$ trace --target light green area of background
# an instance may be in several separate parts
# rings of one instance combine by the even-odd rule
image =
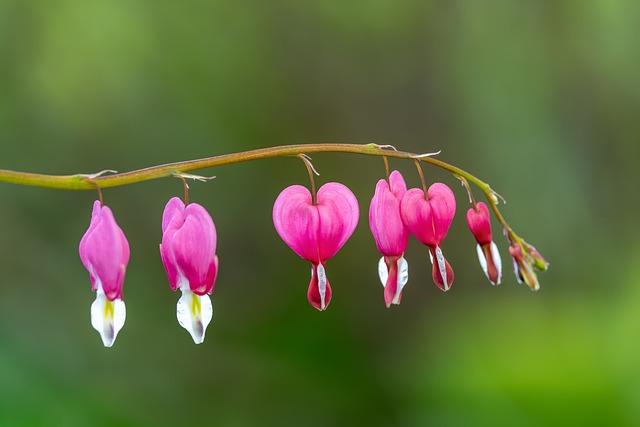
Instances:
[[[192,199],[208,207],[218,227],[220,268],[212,322],[204,346],[195,346],[174,319],[177,296],[169,290],[159,258],[160,218],[165,201],[182,190],[179,181],[168,179],[105,191],[106,198],[130,240],[132,255],[125,287],[128,319],[113,349],[105,350],[89,323],[90,285],[76,253],[78,243],[89,221],[93,192],[65,192],[0,185],[0,426],[326,426],[330,425],[441,426],[639,425],[640,421],[640,272],[638,164],[640,157],[640,48],[640,4],[636,1],[332,1],[254,0],[195,2],[62,0],[57,2],[0,0],[0,168],[56,173],[86,173],[106,169],[126,170],[162,163],[272,145],[324,141],[377,142],[419,152],[442,150],[441,157],[486,178],[509,202],[503,209],[514,227],[552,262],[538,295],[514,283],[504,241],[498,236],[505,266],[504,285],[493,289],[482,276],[464,220],[465,194],[454,179],[428,167],[428,180],[444,180],[457,190],[459,209],[444,249],[456,272],[456,285],[444,295],[431,284],[426,250],[414,241],[407,251],[411,275],[401,307],[385,310],[377,274],[378,255],[366,224],[368,203],[383,169],[380,159],[330,154],[313,156],[322,181],[335,180],[348,184],[361,200],[361,224],[351,240],[327,268],[335,295],[328,312],[316,313],[305,300],[309,268],[278,239],[271,222],[271,205],[280,190],[291,183],[306,183],[306,173],[298,160],[277,159],[216,169],[213,183],[192,185]],[[414,187],[419,183],[411,163],[392,162]]]

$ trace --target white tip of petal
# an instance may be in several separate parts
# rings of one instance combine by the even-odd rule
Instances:
[[[438,265],[438,268],[444,284],[444,290],[447,291],[450,289],[451,285],[448,281],[447,274],[446,266],[446,262],[443,254],[439,246],[437,246],[435,252]],[[432,262],[433,258],[430,253]]]
[[[485,275],[489,278],[487,261],[481,246],[479,244],[476,246],[478,259],[482,269]]]
[[[326,306],[325,297],[326,299],[327,280],[326,276],[326,272],[322,264],[318,264],[317,268],[317,272],[318,286],[321,302],[321,310],[325,310]]]
[[[388,269],[385,261],[384,256],[380,258],[378,265],[378,272],[381,283],[384,288],[388,279]]]
[[[182,295],[177,304],[177,319],[180,325],[189,332],[196,344],[200,344],[204,341],[206,329],[212,319],[213,311],[212,303],[210,297],[207,295],[200,296],[192,292],[188,289],[182,289]]]
[[[495,242],[491,242],[491,252],[494,263],[498,273],[498,279],[496,285],[498,285],[501,283],[502,273],[502,264],[500,254],[496,245]]]
[[[402,255],[397,261],[398,265],[397,288],[396,293],[392,302],[392,304],[400,305],[400,298],[403,288],[407,284],[409,275],[408,268],[408,263]]]
[[[126,310],[124,302],[120,299],[116,299],[112,301],[108,300],[102,291],[98,290],[95,301],[91,304],[91,323],[93,328],[99,332],[105,347],[111,347],[114,343],[118,333],[122,328],[125,322],[126,316]]]

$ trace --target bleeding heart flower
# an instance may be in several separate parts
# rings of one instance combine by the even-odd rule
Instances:
[[[286,188],[280,193],[273,206],[273,221],[277,232],[285,243],[300,257],[312,263],[311,280],[308,287],[307,297],[311,305],[321,311],[326,309],[330,303],[332,291],[326,276],[324,263],[339,251],[355,230],[359,217],[359,209],[356,197],[346,186],[334,182],[324,184],[317,193],[317,201],[313,203],[312,195],[307,188],[299,185],[293,185]]]
[[[432,266],[432,277],[436,285],[443,291],[448,291],[453,283],[454,279],[454,274],[450,265],[443,255],[440,245],[446,236],[455,215],[456,207],[455,197],[451,189],[443,183],[433,183],[425,193],[422,189],[412,188],[406,192],[401,202],[401,215],[404,223],[408,229],[418,240],[429,248],[430,259]]]
[[[126,317],[126,311],[123,299],[123,285],[127,266],[130,256],[129,244],[123,232],[116,222],[110,208],[104,205],[99,201],[95,201],[93,207],[92,218],[88,229],[82,238],[79,247],[79,252],[82,263],[89,273],[92,288],[96,293],[96,298],[91,307],[91,325],[100,333],[104,346],[111,347],[124,324]]]
[[[189,332],[196,344],[204,342],[206,329],[212,318],[213,308],[209,295],[213,292],[218,270],[218,259],[216,255],[217,237],[215,226],[211,217],[201,205],[194,203],[186,205],[179,198],[173,197],[165,206],[162,221],[163,238],[160,247],[161,258],[172,290],[181,290],[182,294],[177,304],[177,317],[179,324]]]
[[[408,243],[408,232],[402,220],[400,210],[400,203],[407,190],[405,182],[399,171],[393,171],[389,176],[388,181],[382,179],[378,181],[369,209],[369,225],[377,247],[382,254],[378,267],[379,276],[384,288],[384,297],[387,308],[392,304],[399,304],[402,296],[402,291],[408,280],[408,264],[403,255]]]
[[[477,202],[474,208],[468,209],[466,218],[468,226],[477,241],[477,253],[480,264],[486,276],[493,285],[499,285],[501,281],[502,266],[500,256],[496,244],[492,240],[491,224],[489,211],[487,205],[482,202]]]
[[[518,283],[525,283],[532,291],[538,291],[540,287],[534,268],[545,272],[549,264],[535,248],[527,243],[521,240],[521,244],[512,242],[509,251],[512,257],[514,270]]]

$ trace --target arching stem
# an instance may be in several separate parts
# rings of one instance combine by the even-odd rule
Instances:
[[[484,194],[494,214],[505,230],[509,239],[516,242],[521,240],[508,225],[497,206],[498,200],[494,192],[488,184],[467,171],[433,157],[393,149],[388,146],[373,144],[318,143],[277,146],[215,156],[194,160],[178,162],[154,166],[128,172],[94,177],[85,174],[65,175],[52,175],[5,170],[0,169],[0,182],[54,189],[69,190],[95,190],[97,185],[102,189],[112,187],[128,185],[171,176],[177,172],[181,173],[220,166],[262,159],[292,156],[315,153],[349,153],[418,161],[427,163],[464,178],[478,187]]]

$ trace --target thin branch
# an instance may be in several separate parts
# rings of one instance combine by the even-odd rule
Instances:
[[[93,177],[85,174],[65,175],[51,175],[5,170],[0,169],[0,182],[54,189],[69,190],[95,190],[97,185],[101,189],[132,184],[172,176],[176,174],[220,166],[262,159],[293,156],[315,153],[350,153],[371,156],[385,156],[391,158],[414,160],[427,163],[464,178],[475,185],[483,192],[499,222],[503,225],[510,240],[515,241],[521,240],[508,225],[498,208],[496,194],[487,183],[468,172],[453,165],[432,157],[433,153],[425,155],[395,150],[395,147],[369,144],[316,143],[278,146],[234,153],[187,161],[175,162],[117,174]]]

